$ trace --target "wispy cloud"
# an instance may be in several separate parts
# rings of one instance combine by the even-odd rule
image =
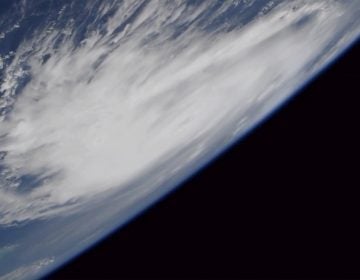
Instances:
[[[42,271],[54,262],[54,258],[46,258],[37,261],[29,265],[23,266],[22,266],[11,272],[6,274],[7,275],[0,276],[0,280],[8,280],[29,279],[34,277],[34,276]]]
[[[119,6],[116,13],[107,20],[105,31],[94,31],[88,34],[79,47],[74,45],[74,26],[69,22],[67,29],[48,28],[22,43],[16,53],[11,65],[7,66],[4,80],[0,87],[5,93],[0,102],[0,107],[12,109],[0,123],[0,152],[4,152],[0,162],[0,225],[6,225],[64,214],[80,204],[79,200],[91,198],[104,191],[121,188],[176,149],[187,147],[196,139],[206,138],[219,132],[223,124],[231,120],[230,116],[241,119],[249,108],[263,101],[265,95],[275,94],[286,86],[289,93],[311,75],[306,68],[326,51],[331,44],[340,49],[347,44],[346,39],[341,46],[334,43],[344,35],[344,29],[353,19],[352,1],[309,1],[286,2],[262,18],[258,19],[244,28],[227,33],[208,33],[198,29],[190,30],[179,39],[169,39],[174,33],[163,22],[189,20],[193,14],[175,15],[175,9],[183,9],[177,0],[172,8],[161,1],[152,1],[135,21],[124,27],[120,33],[115,33],[119,19],[128,11],[136,8],[134,1],[125,1],[127,6]],[[31,77],[30,82],[21,90],[21,94],[15,98],[19,80],[25,76]],[[112,7],[102,5],[99,17]],[[60,35],[64,38],[61,44],[57,44]],[[151,33],[155,37],[147,42]],[[295,2],[298,9],[292,9]],[[26,186],[30,181],[32,188]]]

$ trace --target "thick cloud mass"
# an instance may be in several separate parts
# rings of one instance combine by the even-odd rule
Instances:
[[[322,66],[358,32],[359,28],[351,30],[356,1],[286,1],[278,5],[276,1],[262,7],[252,21],[241,28],[223,25],[214,25],[215,19],[241,1],[225,1],[207,21],[197,20],[209,7],[209,1],[202,1],[189,5],[182,1],[104,1],[94,6],[90,0],[83,9],[85,15],[97,10],[96,16],[85,29],[69,15],[73,5],[65,4],[58,10],[57,17],[38,28],[19,45],[16,52],[0,59],[0,67],[4,72],[0,89],[0,226],[67,214],[87,200],[107,190],[121,189],[129,182],[168,157],[174,150],[193,149],[193,158],[209,152],[206,145],[192,147],[192,142],[206,143],[206,139],[223,132],[221,128],[235,119],[246,121],[248,110],[280,92],[291,93]],[[24,19],[31,14],[29,2],[23,1],[19,12]],[[67,19],[65,26],[58,26],[58,21]],[[239,135],[244,130],[240,129],[233,134]],[[187,162],[178,162],[181,168]],[[6,31],[0,37],[6,38]]]

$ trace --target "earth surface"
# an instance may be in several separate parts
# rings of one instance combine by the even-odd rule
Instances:
[[[357,0],[291,0],[287,1],[237,0],[230,1],[212,0],[105,0],[3,0],[0,6],[0,279],[36,279],[46,275],[90,247],[168,193],[256,126],[349,47],[360,35],[360,7]]]

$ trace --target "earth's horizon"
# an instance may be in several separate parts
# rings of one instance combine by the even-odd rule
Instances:
[[[350,47],[358,39],[360,32],[360,8],[356,0],[326,0],[258,1],[252,0],[214,1],[150,1],[144,0],[74,1],[13,0],[4,2],[0,8],[0,279],[37,279],[46,275],[89,248],[164,196],[263,121]]]

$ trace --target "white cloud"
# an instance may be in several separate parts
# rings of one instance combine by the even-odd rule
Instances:
[[[118,19],[127,11],[135,8],[135,1],[129,1],[126,8],[122,6],[108,23],[106,35],[92,32],[79,48],[73,49],[71,23],[66,34],[67,39],[58,50],[54,48],[55,41],[63,30],[46,30],[21,45],[12,63],[6,70],[7,77],[0,86],[5,92],[4,99],[0,101],[0,106],[15,106],[8,117],[0,122],[0,151],[6,151],[6,155],[0,162],[3,167],[0,182],[0,225],[7,225],[66,213],[80,204],[79,200],[91,198],[107,190],[121,188],[176,149],[188,146],[193,140],[214,135],[232,115],[241,116],[266,94],[273,94],[289,83],[293,86],[300,85],[309,74],[304,72],[306,66],[322,53],[342,28],[352,20],[353,12],[340,2],[328,1],[297,1],[299,9],[291,10],[289,2],[241,30],[228,33],[212,35],[193,30],[179,40],[168,41],[171,32],[162,29],[162,24],[175,9],[181,9],[180,2],[171,9],[160,1],[155,1],[145,10],[140,18],[118,35],[113,35]],[[32,192],[21,192],[21,179],[25,175],[39,179],[37,186]],[[16,101],[13,97],[19,77],[30,74],[32,78]],[[158,32],[160,37],[145,47],[142,40],[152,32]],[[297,28],[295,24],[308,15],[313,15],[311,21]],[[30,70],[24,71],[20,66],[25,62],[30,66]],[[42,65],[42,58],[48,54],[52,55],[46,63]],[[25,55],[30,49],[34,54],[30,57]],[[103,12],[110,8],[104,5]]]
[[[37,275],[36,274],[40,273],[46,268],[54,262],[54,258],[45,258],[40,260],[39,260],[29,265],[23,266],[20,267],[2,276],[0,276],[0,280],[11,280],[26,279],[30,279]]]

